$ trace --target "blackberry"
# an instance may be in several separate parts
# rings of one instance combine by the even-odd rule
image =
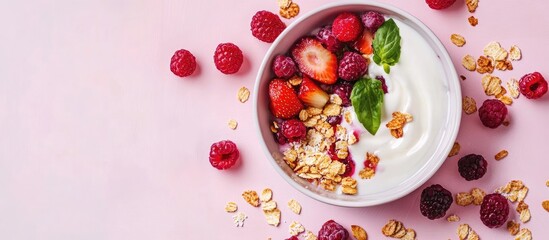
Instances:
[[[476,180],[482,178],[485,174],[487,170],[487,162],[482,155],[470,154],[461,158],[458,162],[458,168],[460,175],[468,181]]]
[[[422,191],[420,203],[420,210],[422,214],[429,219],[432,220],[444,217],[447,211],[450,207],[453,201],[453,198],[451,193],[440,185],[439,184],[435,184],[426,188]]]

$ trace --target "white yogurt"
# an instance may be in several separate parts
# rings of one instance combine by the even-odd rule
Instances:
[[[433,146],[437,145],[436,138],[437,133],[442,127],[444,108],[448,105],[446,96],[448,87],[444,77],[443,68],[439,58],[423,38],[409,26],[398,20],[394,19],[400,30],[400,34],[402,39],[400,60],[396,65],[391,67],[390,74],[386,74],[383,69],[372,61],[369,66],[368,75],[373,78],[380,75],[385,78],[388,89],[388,93],[384,97],[381,126],[375,136],[366,131],[355,115],[353,109],[349,107],[353,117],[352,127],[343,121],[343,125],[351,132],[357,129],[361,130],[360,141],[349,148],[356,165],[355,173],[353,177],[358,180],[358,195],[366,195],[382,191],[398,185],[414,174],[420,168],[425,165]],[[414,119],[404,127],[404,137],[395,139],[385,125],[392,118],[391,114],[397,111],[412,114]],[[358,173],[363,167],[366,152],[374,153],[380,159],[375,176],[371,179],[365,180],[360,179]]]

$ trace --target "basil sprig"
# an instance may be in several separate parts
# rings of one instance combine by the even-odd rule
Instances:
[[[385,72],[388,74],[390,73],[390,66],[394,66],[399,60],[401,51],[401,38],[398,27],[393,19],[389,19],[382,24],[378,29],[375,34],[373,42],[374,53],[373,60],[377,65],[383,66]]]
[[[354,86],[351,93],[351,101],[358,119],[371,135],[375,135],[379,128],[381,123],[381,117],[384,93],[382,89],[382,84],[379,80],[368,78],[364,78],[357,81]]]

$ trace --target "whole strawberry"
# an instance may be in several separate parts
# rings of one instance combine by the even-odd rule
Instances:
[[[252,35],[258,39],[264,42],[271,43],[275,40],[286,27],[286,26],[277,15],[271,12],[263,10],[264,11],[258,11],[253,17],[251,23],[251,27]]]
[[[242,52],[239,47],[231,43],[223,43],[218,45],[215,51],[214,56],[214,61],[216,68],[220,71],[225,74],[233,74],[237,72],[240,68],[243,62],[243,56]]]
[[[449,7],[454,4],[454,2],[457,0],[426,0],[426,2],[430,8],[437,10],[444,9]]]

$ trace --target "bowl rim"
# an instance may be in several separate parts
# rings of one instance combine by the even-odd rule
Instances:
[[[325,4],[306,13],[287,26],[285,30],[279,35],[266,52],[256,76],[254,87],[253,98],[254,119],[256,131],[260,140],[260,144],[266,156],[275,170],[283,179],[300,192],[318,201],[337,206],[348,207],[363,207],[379,205],[391,202],[401,198],[414,191],[430,179],[439,169],[447,158],[436,161],[424,175],[415,179],[413,184],[399,192],[386,198],[366,201],[344,201],[317,194],[306,188],[298,184],[292,177],[287,175],[272,156],[261,133],[261,125],[259,121],[258,106],[258,101],[262,75],[269,64],[271,56],[278,45],[291,30],[297,25],[312,16],[327,9],[349,5],[360,5],[385,9],[394,12],[411,21],[419,27],[441,52],[439,56],[442,63],[450,66],[445,72],[447,76],[454,76],[447,82],[455,92],[455,111],[461,112],[461,86],[460,86],[457,72],[447,50],[439,39],[430,28],[425,25],[422,21],[409,13],[393,5],[370,0],[346,0]],[[452,120],[450,115],[447,121],[455,123],[446,130],[451,134],[447,139],[450,143],[455,142],[458,134],[461,121],[461,114],[456,114]],[[442,152],[447,154],[451,151],[452,144],[448,144]]]

